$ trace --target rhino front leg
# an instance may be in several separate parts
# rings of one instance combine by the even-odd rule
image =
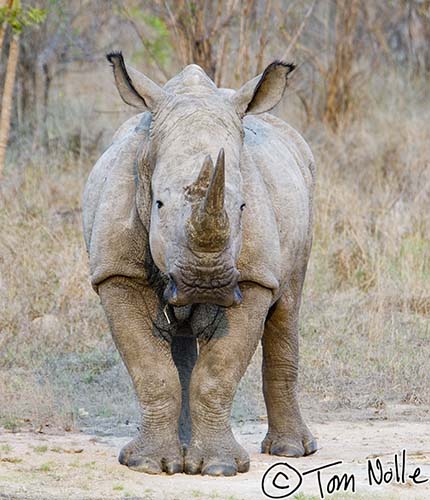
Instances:
[[[192,439],[186,453],[184,467],[185,473],[221,476],[231,476],[239,472],[246,472],[249,468],[249,454],[235,441],[230,424],[230,416],[233,398],[239,382],[247,367],[261,337],[265,320],[272,296],[271,291],[262,287],[251,285],[242,285],[243,299],[242,305],[221,310],[225,316],[224,321],[209,341],[201,342],[199,356],[191,378],[190,397],[190,407],[192,419]]]
[[[274,455],[297,457],[311,454],[318,450],[316,441],[307,427],[302,418],[298,402],[297,389],[298,363],[299,359],[298,348],[298,319],[304,274],[297,279],[293,279],[288,290],[278,301],[274,307],[272,314],[266,323],[263,338],[263,389],[268,415],[268,432],[262,444],[262,452]]]
[[[99,294],[110,325],[113,338],[130,374],[141,407],[142,419],[138,436],[122,449],[119,458],[120,463],[126,465],[134,470],[155,474],[164,471],[171,474],[183,471],[183,457],[178,435],[178,420],[180,412],[181,390],[178,374],[172,359],[170,346],[168,342],[154,335],[154,328],[151,319],[156,317],[159,305],[157,298],[152,290],[142,286],[130,279],[117,277],[106,280],[99,287]]]

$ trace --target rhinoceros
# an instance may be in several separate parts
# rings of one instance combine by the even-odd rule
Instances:
[[[125,63],[121,52],[107,54],[121,99],[139,111],[115,133],[113,141],[90,173],[83,196],[83,221],[92,285],[101,299],[115,343],[131,377],[142,413],[138,435],[120,451],[119,461],[132,469],[148,473],[179,473],[228,476],[249,470],[249,453],[236,441],[229,422],[235,391],[260,341],[263,349],[263,387],[268,416],[268,431],[262,443],[262,453],[292,457],[313,454],[318,444],[302,419],[297,397],[298,353],[298,323],[302,289],[312,241],[312,206],[315,172],[313,155],[301,135],[279,118],[267,113],[281,100],[294,65],[276,61],[238,90],[218,88],[199,65],[189,65],[162,87]]]

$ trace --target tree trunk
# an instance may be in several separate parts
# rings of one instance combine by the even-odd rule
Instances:
[[[2,99],[0,122],[0,178],[1,178],[4,166],[6,154],[7,144],[9,136],[11,113],[13,101],[13,95],[16,71],[19,53],[19,35],[14,34],[11,39],[8,61],[7,64],[5,81]]]

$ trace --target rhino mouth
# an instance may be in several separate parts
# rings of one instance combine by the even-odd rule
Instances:
[[[214,304],[226,307],[242,303],[242,295],[238,283],[239,273],[234,267],[222,275],[212,275],[208,273],[197,272],[185,274],[177,269],[169,274],[169,281],[165,290],[164,295],[165,300],[170,304],[176,306],[182,306],[200,303],[205,303]]]

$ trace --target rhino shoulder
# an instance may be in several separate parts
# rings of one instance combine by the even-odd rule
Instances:
[[[256,116],[246,116],[244,120],[245,137],[244,144],[244,161],[242,167],[245,199],[249,215],[244,213],[243,223],[244,239],[243,248],[240,260],[243,270],[243,276],[250,281],[255,281],[273,290],[275,296],[281,290],[293,270],[305,256],[311,242],[312,205],[315,170],[313,156],[309,147],[299,133],[286,123],[270,114],[263,114]]]
[[[244,123],[245,133],[245,145],[252,150],[256,146],[265,145],[269,142],[276,143],[277,148],[286,148],[293,156],[310,190],[313,190],[316,173],[315,161],[311,149],[301,134],[285,121],[269,113],[264,113],[257,116],[250,115],[245,117]]]
[[[115,133],[112,138],[112,143],[119,141],[130,134],[140,130],[149,130],[151,123],[151,114],[147,112],[145,113],[140,113],[137,115],[133,116],[124,122]]]
[[[96,163],[88,178],[83,194],[83,217],[84,235],[90,261],[90,272],[92,285],[96,288],[98,283],[114,275],[123,275],[138,278],[144,278],[144,270],[148,244],[147,231],[141,222],[136,209],[135,163],[138,152],[147,137],[149,127],[148,118],[149,112],[130,119],[118,130],[111,145]]]

